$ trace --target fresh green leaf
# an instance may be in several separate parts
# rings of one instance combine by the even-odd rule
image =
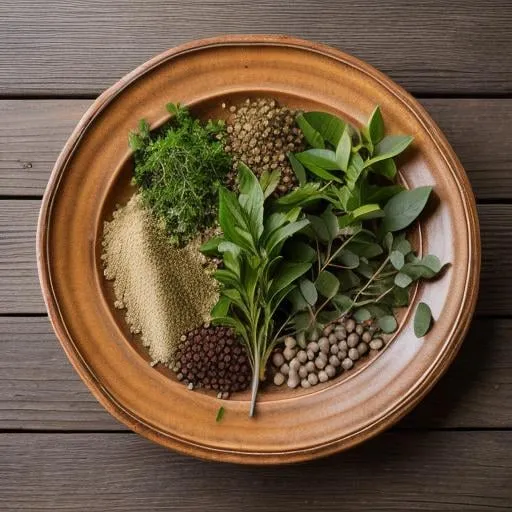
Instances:
[[[270,172],[264,170],[260,177],[260,185],[262,189],[264,194],[264,198],[266,199],[271,196],[277,187],[280,181],[281,177],[281,173],[279,169],[276,169]]]
[[[327,226],[322,217],[317,216],[313,215],[308,215],[307,218],[309,220],[311,228],[312,228],[316,237],[319,240],[326,243],[330,242],[332,240],[330,232]]]
[[[249,227],[255,241],[261,236],[263,229],[264,193],[258,179],[248,166],[240,162],[238,168],[239,190],[240,190],[239,201],[240,204],[247,214],[249,222]]]
[[[293,153],[289,152],[288,151],[287,156],[292,168],[298,180],[300,186],[304,185],[307,181],[307,178],[305,169],[301,162],[295,157]]]
[[[372,317],[378,319],[384,316],[390,315],[392,314],[392,310],[388,305],[384,304],[378,304],[372,303],[374,304],[369,304],[365,306],[365,310],[366,308],[370,313]]]
[[[276,200],[276,204],[278,205],[290,207],[298,205],[304,206],[313,202],[324,198],[325,196],[320,190],[320,184],[308,182]]]
[[[283,242],[288,238],[309,224],[309,220],[303,218],[302,220],[290,223],[277,229],[269,236],[268,240],[265,245],[265,248],[269,256],[272,255],[276,247]]]
[[[430,329],[432,322],[432,314],[430,309],[428,305],[423,302],[419,303],[415,314],[414,321],[414,330],[416,337],[420,338],[426,335]]]
[[[431,269],[435,274],[439,273],[442,267],[440,261],[437,256],[433,255],[427,255],[421,259],[421,265],[425,266]]]
[[[360,279],[354,271],[347,269],[336,273],[338,279],[340,283],[340,291],[345,292],[355,288],[360,285]]]
[[[385,333],[391,333],[397,330],[397,323],[395,317],[391,315],[387,315],[380,318],[379,317],[378,324],[379,328]]]
[[[211,311],[211,314],[212,318],[218,317],[222,317],[227,316],[231,303],[231,301],[226,297],[220,297],[216,304],[214,306]]]
[[[218,237],[213,237],[203,244],[202,244],[200,248],[200,252],[207,256],[214,257],[219,255],[218,245],[225,240],[222,236]]]
[[[320,216],[320,217],[324,224],[326,228],[328,236],[330,241],[334,240],[338,236],[339,230],[338,223],[338,219],[336,215],[332,211],[331,207],[328,207]]]
[[[411,251],[412,249],[411,245],[406,238],[396,237],[393,243],[393,250],[395,250],[401,252],[404,256],[404,257],[408,255]]]
[[[318,292],[323,296],[329,299],[333,297],[337,294],[340,284],[338,280],[335,275],[328,271],[324,270],[318,274],[315,284]]]
[[[301,332],[309,330],[312,325],[314,319],[312,317],[309,312],[302,312],[297,314],[296,314],[293,320],[294,327],[296,332]]]
[[[398,287],[402,288],[406,288],[413,282],[412,278],[408,275],[401,272],[400,272],[395,275],[394,282]]]
[[[337,156],[335,152],[327,149],[308,149],[308,150],[295,154],[296,159],[309,169],[311,165],[319,167],[325,170],[336,170],[340,169],[337,159]]]
[[[308,306],[308,302],[304,297],[299,288],[295,287],[288,293],[287,298],[292,306],[292,313],[298,313],[296,312],[307,310]]]
[[[409,226],[422,212],[426,204],[432,190],[432,186],[425,186],[409,190],[403,191],[394,196],[388,201],[384,207],[383,229],[387,231],[399,231]]]
[[[426,279],[430,279],[434,277],[437,273],[429,267],[425,266],[420,263],[407,263],[401,268],[401,272],[411,277],[414,281],[418,280],[422,278]]]
[[[380,218],[384,216],[384,212],[380,208],[378,204],[367,204],[357,208],[351,212],[352,218],[353,221],[360,220],[367,220],[376,218]]]
[[[334,181],[342,184],[342,179],[338,177],[330,172],[315,164],[311,160],[307,163],[303,162],[307,169],[315,175],[320,178],[326,181]]]
[[[401,153],[410,145],[413,140],[413,136],[395,135],[385,136],[375,147],[374,150],[373,157],[365,162],[365,168],[372,166],[374,163],[394,157]]]
[[[276,294],[292,283],[307,272],[311,267],[311,263],[304,262],[298,263],[285,262],[281,264],[276,273],[276,277],[272,283],[269,290],[270,302],[275,298]]]
[[[322,136],[324,140],[328,141],[332,146],[336,147],[345,128],[345,122],[339,118],[331,114],[324,112],[305,112],[303,115],[307,122]]]
[[[360,323],[367,321],[371,319],[371,314],[369,310],[365,308],[358,308],[358,309],[354,311],[353,316],[356,321]]]
[[[359,179],[364,168],[364,163],[361,157],[358,153],[354,153],[350,159],[350,163],[346,169],[346,175],[347,185],[350,190],[354,190],[355,187],[358,180]]]
[[[324,140],[320,133],[308,122],[303,114],[296,115],[296,121],[304,136],[304,137],[309,144],[315,148],[325,148]]]
[[[405,190],[403,186],[399,185],[381,186],[372,185],[367,188],[366,193],[364,197],[365,201],[369,203],[377,203],[381,205],[385,204],[389,199],[397,194],[402,191]]]
[[[334,169],[338,168],[344,171],[347,171],[351,154],[351,139],[349,134],[347,130],[344,130],[338,143],[336,149],[335,158],[337,165]]]
[[[343,249],[338,253],[334,259],[335,261],[343,266],[348,269],[356,269],[359,265],[359,256],[351,251],[347,249]]]
[[[225,410],[223,406],[220,406],[218,410],[216,416],[216,421],[217,423],[221,422],[224,416]]]
[[[342,314],[345,313],[350,310],[353,306],[353,301],[349,296],[341,294],[338,294],[333,297],[332,296],[332,301],[336,306]]]
[[[387,232],[384,237],[383,242],[384,247],[387,249],[388,253],[391,253],[393,244],[393,239],[394,241],[393,235],[391,232]]]
[[[302,279],[299,283],[299,288],[302,294],[302,295],[309,305],[314,306],[318,300],[318,296],[316,288],[314,283],[308,279]]]
[[[287,260],[297,262],[312,262],[316,260],[317,254],[316,250],[308,244],[302,241],[294,239],[290,239],[286,244],[284,248],[284,254]]]
[[[391,252],[390,257],[390,261],[393,266],[396,270],[400,270],[404,265],[405,264],[404,255],[400,252],[395,250]]]
[[[380,107],[376,106],[369,119],[367,127],[368,134],[370,139],[374,145],[380,142],[384,136],[384,123],[381,112]]]
[[[323,310],[318,314],[317,318],[319,322],[323,325],[325,325],[333,322],[337,320],[340,316],[340,312],[336,310],[326,311],[327,310]]]
[[[387,159],[382,160],[372,163],[371,170],[375,173],[385,177],[390,180],[394,179],[397,173],[397,168],[395,162],[391,157]]]

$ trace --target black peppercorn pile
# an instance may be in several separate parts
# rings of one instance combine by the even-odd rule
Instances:
[[[278,168],[281,173],[281,178],[275,193],[281,195],[293,189],[297,184],[296,178],[287,158],[287,152],[299,152],[304,149],[302,133],[295,122],[296,111],[277,105],[276,100],[261,98],[253,101],[247,100],[241,105],[229,107],[230,116],[227,121],[228,144],[224,149],[233,155],[233,172],[227,177],[233,180],[239,161],[243,162],[251,168],[258,177],[265,171],[270,172]]]
[[[177,362],[173,369],[177,374],[177,378],[188,385],[190,389],[197,387],[219,391],[219,397],[226,398],[229,393],[243,390],[247,388],[251,379],[251,369],[245,348],[240,343],[232,329],[205,324],[182,336],[177,350],[176,357]]]

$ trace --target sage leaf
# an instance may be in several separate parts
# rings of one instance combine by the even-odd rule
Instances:
[[[333,305],[334,303],[341,313],[344,313],[348,311],[352,308],[354,303],[353,301],[349,296],[341,294],[336,294],[332,299]]]
[[[397,135],[385,136],[374,148],[373,157],[365,162],[365,168],[372,166],[375,163],[396,156],[402,152],[410,145],[413,140],[413,136]]]
[[[281,173],[278,168],[271,172],[265,171],[261,174],[259,181],[264,194],[264,198],[267,199],[274,192],[278,185],[281,177]]]
[[[406,288],[413,282],[412,278],[408,275],[401,272],[400,272],[396,274],[394,278],[394,282],[398,287],[402,288]]]
[[[290,223],[275,230],[270,236],[265,246],[268,255],[271,256],[276,248],[280,243],[284,241],[291,236],[302,229],[310,223],[307,219],[302,219],[302,220]]]
[[[378,321],[378,324],[381,330],[385,333],[389,334],[394,332],[397,328],[397,323],[395,317],[391,315],[387,315],[380,317]]]
[[[360,279],[354,271],[347,269],[337,273],[336,275],[340,283],[340,291],[345,292],[355,288],[360,285]]]
[[[368,309],[364,308],[358,308],[358,309],[354,311],[353,316],[355,320],[359,323],[367,321],[371,319],[371,315]]]
[[[344,249],[338,253],[334,259],[346,268],[349,269],[356,269],[359,265],[359,256],[348,249]]]
[[[307,181],[306,171],[304,167],[290,151],[287,154],[288,159],[300,185],[304,185]]]
[[[434,277],[437,273],[429,267],[425,266],[420,263],[407,263],[401,268],[401,272],[411,277],[415,281],[422,278],[426,279],[430,279]]]
[[[384,207],[383,229],[387,231],[399,231],[409,226],[422,212],[426,204],[432,190],[432,186],[425,186],[409,190],[405,190],[392,197]]]
[[[288,286],[308,271],[311,267],[311,263],[304,262],[300,263],[285,262],[280,265],[276,272],[277,276],[272,283],[269,290],[270,301],[274,300],[275,296],[282,290]]]
[[[332,211],[331,207],[328,207],[321,215],[320,217],[324,223],[326,227],[329,239],[329,242],[333,240],[338,236],[339,232],[338,222],[338,218]]]
[[[308,303],[301,292],[299,288],[295,287],[288,293],[287,298],[292,306],[292,313],[298,313],[296,312],[307,310],[308,306]]]
[[[390,257],[390,261],[393,266],[396,270],[399,270],[404,266],[405,262],[404,255],[400,252],[395,250],[391,252]]]
[[[278,206],[291,207],[298,205],[304,206],[324,198],[324,194],[318,190],[321,188],[319,183],[308,182],[276,200],[275,202]]]
[[[384,216],[384,211],[380,208],[378,204],[369,204],[358,207],[355,210],[351,212],[352,219],[353,221],[358,220],[367,220],[376,218],[380,218]]]
[[[405,190],[403,186],[399,185],[382,186],[378,186],[369,186],[366,191],[364,198],[366,202],[371,203],[385,204],[392,197],[402,191]]]
[[[255,241],[261,236],[263,229],[264,194],[258,178],[254,174],[245,164],[240,163],[238,167],[238,175],[240,195],[239,196],[239,202],[246,212],[249,220],[249,224]]]
[[[429,306],[426,303],[420,302],[417,307],[414,319],[414,330],[416,337],[420,338],[426,335],[430,329],[432,322],[432,314]]]
[[[335,152],[327,149],[308,149],[308,150],[295,154],[296,159],[309,169],[311,165],[319,167],[325,170],[336,170],[340,169],[337,159],[337,156]]]
[[[380,161],[374,162],[371,167],[372,171],[380,175],[385,177],[390,180],[394,179],[397,173],[397,168],[395,163],[392,158],[388,158]]]
[[[319,322],[324,325],[331,323],[338,319],[341,316],[339,311],[335,310],[331,311],[322,310],[318,315],[317,317]]]
[[[326,181],[334,181],[339,183],[343,183],[341,179],[330,172],[321,167],[310,162],[307,164],[303,162],[307,169],[315,175],[320,178]]]
[[[340,138],[345,129],[346,123],[336,116],[325,112],[312,112],[303,113],[303,116],[310,125],[313,128],[322,136],[324,140],[328,141],[333,147],[337,147]]]
[[[427,255],[421,259],[421,265],[425,266],[431,269],[435,274],[439,273],[442,267],[442,266],[438,257],[434,255]]]
[[[368,134],[371,141],[374,145],[378,144],[384,136],[384,123],[381,112],[380,107],[376,106],[369,119],[367,127]]]
[[[395,250],[401,252],[404,256],[404,257],[408,255],[412,250],[412,248],[410,242],[404,238],[400,238],[402,239],[395,239],[393,243],[393,250]]]
[[[314,283],[308,279],[302,279],[299,283],[299,288],[303,296],[309,305],[314,306],[318,299],[318,295],[317,290]]]
[[[308,215],[307,218],[314,233],[316,238],[322,242],[327,243],[332,240],[330,232],[326,224],[322,218],[318,216],[312,215]]]
[[[338,144],[337,144],[335,156],[338,167],[343,171],[347,171],[351,154],[351,139],[347,129],[345,129],[342,134]]]
[[[325,270],[320,272],[315,282],[316,290],[324,297],[329,299],[333,297],[337,294],[340,284],[338,278],[330,272]]]
[[[308,244],[299,240],[292,239],[286,243],[284,250],[284,254],[289,261],[300,262],[312,262],[316,260],[317,254],[316,250]]]
[[[320,133],[307,121],[303,114],[296,115],[296,121],[304,136],[304,137],[309,144],[315,148],[325,148],[324,140]]]
[[[383,243],[389,253],[391,253],[392,249],[393,241],[394,238],[392,233],[390,232],[388,232],[384,237]]]
[[[354,189],[359,178],[364,168],[364,162],[358,152],[350,157],[350,162],[346,171],[346,179],[347,185],[350,190]]]

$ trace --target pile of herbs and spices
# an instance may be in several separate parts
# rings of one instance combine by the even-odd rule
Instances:
[[[222,104],[225,119],[204,121],[194,118],[186,107],[169,103],[170,121],[153,132],[143,119],[129,138],[134,160],[133,183],[137,191],[126,205],[118,206],[111,219],[105,222],[102,257],[106,279],[112,280],[116,307],[124,310],[127,325],[147,349],[152,365],[166,365],[188,389],[203,389],[221,399],[250,388],[249,414],[253,417],[260,384],[307,389],[335,379],[386,347],[418,282],[435,278],[443,268],[436,255],[418,256],[411,243],[415,223],[426,207],[433,187],[406,188],[400,183],[395,158],[407,150],[413,140],[409,135],[386,134],[380,108],[376,106],[367,123],[359,129],[329,112],[298,112],[270,98],[255,98],[232,105]],[[427,303],[415,305],[414,333],[423,338],[434,321]],[[220,408],[217,421],[225,414]]]

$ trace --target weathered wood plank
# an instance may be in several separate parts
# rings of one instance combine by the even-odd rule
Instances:
[[[16,314],[44,313],[45,309],[40,291],[37,273],[34,244],[37,218],[40,200],[0,200],[0,314],[18,313]],[[509,291],[512,287],[512,239],[509,235],[512,231],[512,205],[486,205],[479,205],[479,211],[482,234],[483,254],[483,262],[480,297],[477,313],[481,315],[512,315],[512,301]]]
[[[512,502],[512,460],[509,455],[512,449],[512,432],[401,432],[386,434],[344,454],[302,465],[260,468],[208,463],[171,453],[132,434],[0,434],[0,493],[3,511],[92,511],[129,511],[184,510],[190,512],[243,510],[249,512],[286,510],[303,511],[319,510],[382,511],[508,511]]]
[[[377,0],[368,0],[363,8],[357,8],[348,0],[329,2],[318,0],[302,0],[294,2],[214,0],[193,0],[186,2],[175,0],[112,0],[108,2],[68,0],[4,0],[0,5],[0,91],[5,94],[97,94],[127,72],[156,54],[185,41],[226,33],[287,33],[333,45],[369,62],[415,93],[510,93],[512,89],[512,55],[506,50],[512,43],[512,5],[506,0],[453,0],[448,7],[443,0],[415,2],[413,10],[408,0],[398,0],[384,3]]]
[[[47,318],[7,318],[0,318],[0,429],[33,430],[125,430],[124,426],[116,421],[99,405],[72,368],[54,335]],[[512,428],[512,343],[512,320],[494,319],[478,319],[474,323],[457,359],[447,373],[430,394],[398,427],[407,428]]]
[[[90,104],[91,100],[0,100],[0,116],[3,122],[0,128],[0,193],[5,196],[42,195],[51,170],[60,150],[80,117]],[[480,199],[512,199],[512,138],[507,135],[512,124],[512,100],[466,99],[430,99],[421,101],[444,131],[469,174],[476,196]]]

